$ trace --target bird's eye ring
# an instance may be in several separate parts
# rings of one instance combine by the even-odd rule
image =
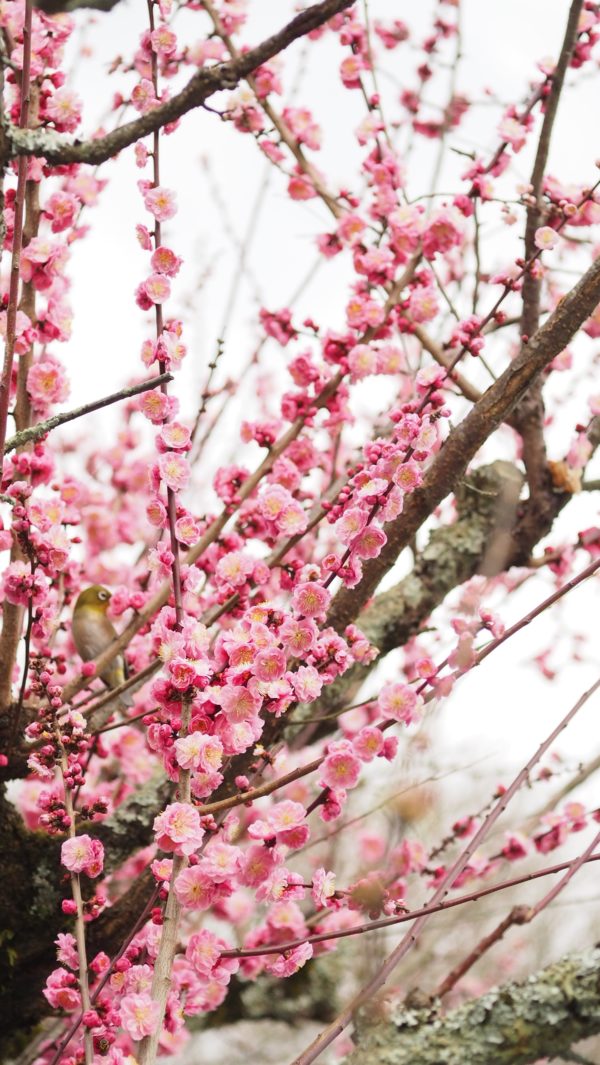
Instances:
[[[103,590],[102,590],[98,592],[98,598],[102,601],[104,601],[108,599],[109,595],[107,591]]]

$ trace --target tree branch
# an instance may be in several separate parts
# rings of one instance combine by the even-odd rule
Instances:
[[[453,489],[480,447],[508,416],[539,374],[569,342],[600,300],[600,258],[598,258],[575,286],[560,302],[553,313],[540,328],[515,360],[484,394],[460,424],[450,435],[427,471],[422,485],[409,496],[402,514],[388,526],[388,540],[380,555],[365,566],[362,580],[355,589],[342,588],[335,597],[328,617],[329,623],[341,632],[356,617],[383,577],[429,515]]]
[[[524,259],[529,260],[536,250],[535,234],[542,221],[542,184],[547,162],[551,138],[566,73],[577,40],[579,20],[584,0],[572,0],[559,59],[551,80],[531,178],[531,199],[528,206],[524,244]],[[538,379],[516,407],[512,421],[523,441],[523,459],[527,474],[531,497],[539,500],[540,507],[544,507],[550,478],[544,434],[545,409],[542,391],[542,380]],[[520,328],[522,338],[532,336],[539,327],[542,277],[527,270],[523,278],[522,297],[523,301]]]
[[[358,1047],[347,1059],[348,1065],[465,1065],[525,1065],[569,1050],[572,1044],[600,1032],[600,946],[565,957],[521,982],[507,983],[443,1016],[435,1008],[415,1009],[402,1005],[394,1010],[390,1021],[358,1026]]]
[[[64,413],[57,414],[35,425],[22,430],[6,441],[4,450],[5,454],[30,442],[39,439],[52,430],[64,424],[124,399],[128,399],[174,379],[171,373],[164,373],[149,380],[130,387],[124,388],[117,392]]]
[[[191,110],[200,106],[215,92],[236,87],[239,82],[258,67],[281,52],[297,39],[319,27],[335,15],[352,6],[353,0],[325,0],[301,12],[279,31],[236,59],[197,71],[181,91],[149,112],[97,139],[70,142],[54,131],[49,129],[30,131],[20,130],[9,124],[4,125],[9,148],[9,157],[28,155],[43,155],[49,164],[82,163],[100,164],[141,138],[176,120]]]

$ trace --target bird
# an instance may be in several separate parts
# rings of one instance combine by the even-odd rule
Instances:
[[[86,661],[94,659],[111,644],[118,634],[106,613],[112,594],[105,586],[93,585],[82,591],[79,595],[74,608],[72,624],[72,634],[76,649],[82,659]],[[113,689],[123,683],[126,678],[126,665],[123,655],[117,654],[99,675],[109,689]],[[134,704],[129,691],[119,694],[119,702],[126,707]]]

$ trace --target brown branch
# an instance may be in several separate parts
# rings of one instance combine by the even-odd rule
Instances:
[[[255,96],[258,103],[297,162],[302,171],[308,176],[317,193],[335,218],[339,219],[344,211],[333,195],[328,191],[316,169],[308,159],[297,139],[293,134],[285,121],[272,106],[269,100],[261,97],[257,90],[255,78],[247,75],[246,79]],[[205,0],[203,5],[210,17],[217,33],[222,39],[234,61],[238,62],[242,55],[237,49],[231,36],[226,33],[211,0]]]
[[[180,92],[142,116],[119,127],[103,137],[70,143],[52,130],[20,131],[10,125],[5,129],[11,156],[34,155],[44,156],[49,164],[62,164],[75,162],[99,164],[114,156],[122,149],[200,106],[215,92],[236,87],[239,82],[258,67],[281,52],[296,40],[322,25],[335,15],[352,6],[353,0],[325,0],[301,12],[279,31],[236,59],[197,72]]]
[[[526,227],[524,242],[524,256],[527,261],[535,252],[535,234],[542,218],[541,190],[548,157],[552,133],[567,70],[577,40],[579,20],[584,0],[572,0],[558,63],[551,77],[550,91],[546,100],[544,115],[531,177],[531,199],[527,208]],[[543,506],[546,499],[550,476],[548,469],[544,431],[545,409],[542,391],[542,380],[538,379],[515,409],[512,420],[523,441],[523,456],[531,497],[539,500],[539,505]],[[523,278],[520,335],[525,338],[532,336],[539,327],[542,278],[527,270]]]
[[[500,941],[509,929],[516,924],[522,924],[527,921],[529,912],[528,908],[524,906],[515,906],[510,912],[487,936],[483,937],[474,949],[459,963],[454,967],[439,986],[434,997],[443,998],[480,959],[490,948]]]
[[[600,299],[600,258],[598,258],[575,286],[559,303],[553,313],[541,327],[516,359],[487,391],[448,438],[426,473],[423,484],[408,497],[402,515],[388,526],[388,540],[379,557],[366,564],[360,585],[353,589],[342,588],[335,597],[327,620],[340,632],[352,621],[425,520],[451,491],[463,475],[468,464],[481,446],[508,416],[539,374],[567,344],[593,310]]]
[[[55,428],[122,400],[127,399],[152,389],[173,378],[170,373],[164,373],[156,377],[131,387],[124,388],[103,398],[90,402],[71,411],[54,415],[46,420],[35,425],[22,430],[6,441],[4,452],[6,454],[32,441],[39,439]]]
[[[6,432],[15,343],[15,335],[20,273],[20,260],[23,242],[23,226],[26,186],[27,182],[27,161],[19,160],[14,212],[12,253],[6,326],[5,352],[0,387],[0,455],[3,450]],[[20,81],[21,101],[20,105],[19,128],[24,131],[28,125],[30,116],[31,92],[30,77],[31,53],[32,2],[28,0],[25,10],[25,18],[23,28],[23,67]]]

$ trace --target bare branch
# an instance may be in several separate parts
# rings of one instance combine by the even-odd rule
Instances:
[[[5,454],[30,442],[39,439],[55,428],[107,406],[150,390],[166,382],[173,380],[173,376],[169,373],[165,373],[149,380],[130,387],[124,388],[103,398],[91,402],[67,412],[55,415],[42,422],[22,430],[7,440],[4,450]]]

